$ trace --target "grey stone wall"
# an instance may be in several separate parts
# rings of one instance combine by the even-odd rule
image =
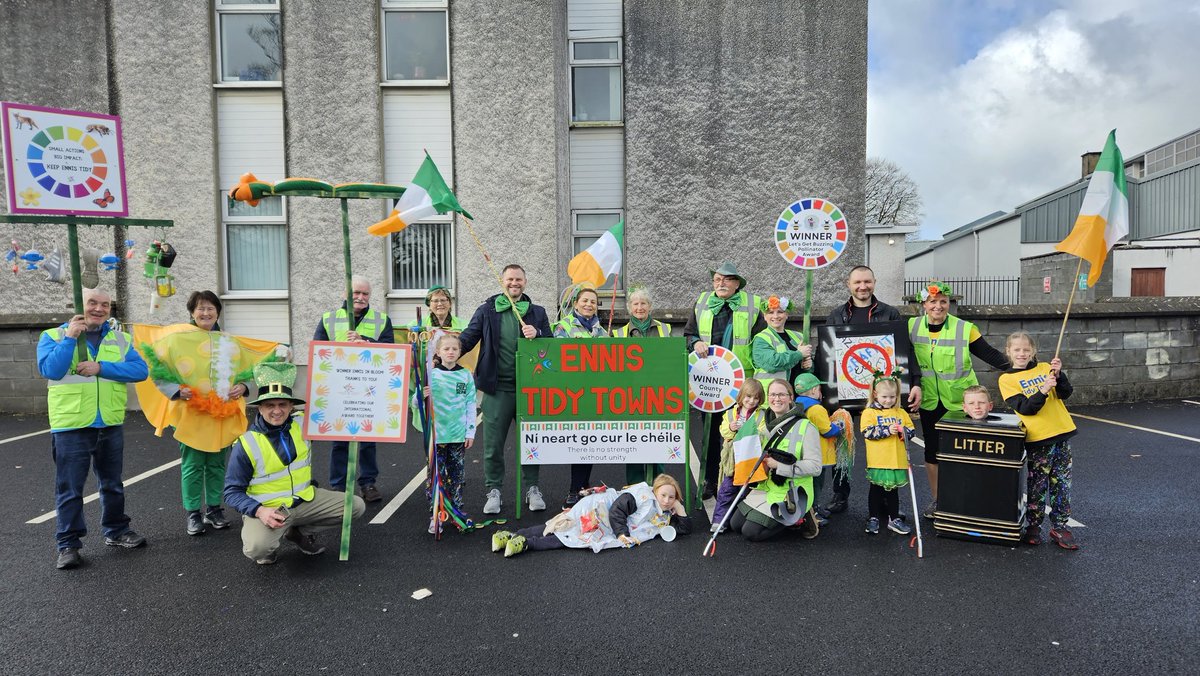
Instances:
[[[36,347],[42,331],[58,324],[48,323],[41,326],[0,329],[0,412],[31,413],[45,413],[47,409],[47,381],[40,377],[37,368]]]
[[[527,294],[550,311],[557,301],[559,271],[567,259],[561,234],[569,221],[566,183],[567,114],[565,2],[456,0],[450,10],[454,92],[452,108],[455,149],[455,186],[458,199],[476,218],[474,227],[498,274],[503,265],[514,261],[527,269]],[[465,226],[456,228],[457,313],[468,317],[483,299],[501,290]]]
[[[287,169],[290,176],[313,177],[330,183],[383,181],[381,110],[378,13],[364,10],[359,0],[292,0],[286,3],[283,19],[285,66],[283,73]],[[289,199],[289,296],[291,311],[292,348],[298,362],[307,360],[308,342],[323,313],[346,302],[340,200],[299,197]],[[382,200],[349,200],[352,270],[372,282],[374,306],[384,309],[386,239],[369,235],[365,229],[386,214]]]
[[[864,260],[863,185],[865,173],[867,3],[863,0],[833,1],[662,0],[625,3],[626,241],[630,279],[655,281],[658,307],[681,309],[691,307],[698,293],[712,287],[707,271],[726,258],[734,261],[747,278],[749,291],[803,297],[804,275],[786,262],[774,247],[773,226],[783,208],[801,197],[825,197],[844,210],[852,230],[849,246],[834,265],[815,273],[817,294],[844,295],[847,270]]]
[[[1077,284],[1076,269],[1080,270],[1080,274],[1088,274],[1090,264],[1084,261],[1081,269],[1078,257],[1060,252],[1021,259],[1021,272],[1019,290],[1020,302],[1024,304],[1064,304],[1068,302],[1073,284]],[[1093,303],[1112,296],[1113,278],[1113,256],[1111,252],[1106,258],[1101,274],[1095,286],[1084,290],[1076,289],[1074,303]],[[1051,277],[1051,293],[1044,293],[1044,280],[1047,276]]]
[[[42,106],[111,114],[115,112],[109,98],[109,67],[106,2],[81,3],[71,0],[5,0],[0,9],[0,100]],[[0,292],[5,300],[3,314],[60,312],[73,308],[69,273],[64,284],[49,283],[44,272],[22,270],[15,275],[5,268],[0,275]],[[66,227],[0,224],[0,249],[7,251],[10,241],[16,240],[24,251],[35,247],[44,255],[58,247],[68,270]],[[117,236],[107,228],[80,228],[80,249],[96,249],[102,253],[115,250]],[[116,292],[114,273],[101,273],[101,285]],[[4,167],[0,166],[0,190],[7,191]],[[0,212],[7,212],[6,201],[0,200]]]

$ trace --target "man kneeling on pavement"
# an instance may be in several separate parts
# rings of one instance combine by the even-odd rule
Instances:
[[[258,364],[253,371],[260,395],[253,403],[258,406],[258,413],[247,431],[234,443],[230,456],[223,495],[224,501],[243,515],[241,535],[244,555],[261,565],[274,564],[281,538],[286,538],[296,544],[303,554],[318,555],[326,549],[316,540],[315,531],[336,528],[342,524],[345,494],[316,487],[312,481],[310,450],[301,435],[301,424],[291,418],[295,407],[306,402],[292,393],[296,375],[296,365],[276,362]],[[353,517],[359,517],[365,512],[365,504],[361,497],[353,496]]]

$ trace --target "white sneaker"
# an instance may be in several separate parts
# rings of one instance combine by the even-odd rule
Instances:
[[[537,485],[531,485],[527,493],[528,507],[529,511],[543,511],[547,508],[541,492]]]
[[[502,501],[500,489],[493,489],[488,492],[486,502],[483,511],[486,514],[497,514],[501,512]]]

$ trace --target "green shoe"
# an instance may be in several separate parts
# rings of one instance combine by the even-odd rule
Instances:
[[[526,538],[518,535],[513,535],[506,543],[504,555],[506,558],[514,556],[523,552],[526,550]]]
[[[491,544],[492,552],[499,552],[505,549],[507,543],[515,536],[511,531],[500,530],[492,534]]]

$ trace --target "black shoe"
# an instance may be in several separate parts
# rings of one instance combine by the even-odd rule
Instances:
[[[826,510],[829,514],[836,514],[845,512],[848,507],[848,502],[845,496],[835,495],[834,499],[827,505]]]
[[[225,516],[221,507],[209,507],[204,516],[202,521],[217,530],[229,528],[231,524]]]
[[[564,510],[569,510],[578,503],[581,498],[580,494],[577,492],[572,492],[567,494],[566,498],[564,500],[562,508]]]
[[[307,555],[317,555],[325,552],[325,547],[319,543],[314,535],[301,533],[297,528],[291,527],[285,533],[285,538],[295,543],[302,552]]]
[[[114,538],[105,537],[105,544],[108,546],[114,546],[126,548],[135,548],[140,547],[146,544],[146,539],[130,529],[129,530]]]
[[[819,506],[814,506],[813,509],[821,519],[827,520],[831,513],[830,511],[823,507]],[[824,523],[821,524],[824,525]]]
[[[714,498],[716,489],[714,483],[706,480],[703,485],[701,496],[702,500],[706,500]]]
[[[189,536],[196,536],[205,534],[204,519],[199,510],[187,512],[187,522],[186,531]]]
[[[382,501],[382,496],[380,492],[374,484],[361,487],[361,494],[364,502],[371,503]]]
[[[82,565],[82,560],[78,548],[65,548],[59,550],[56,563],[56,568],[60,570],[64,570],[76,568]]]

